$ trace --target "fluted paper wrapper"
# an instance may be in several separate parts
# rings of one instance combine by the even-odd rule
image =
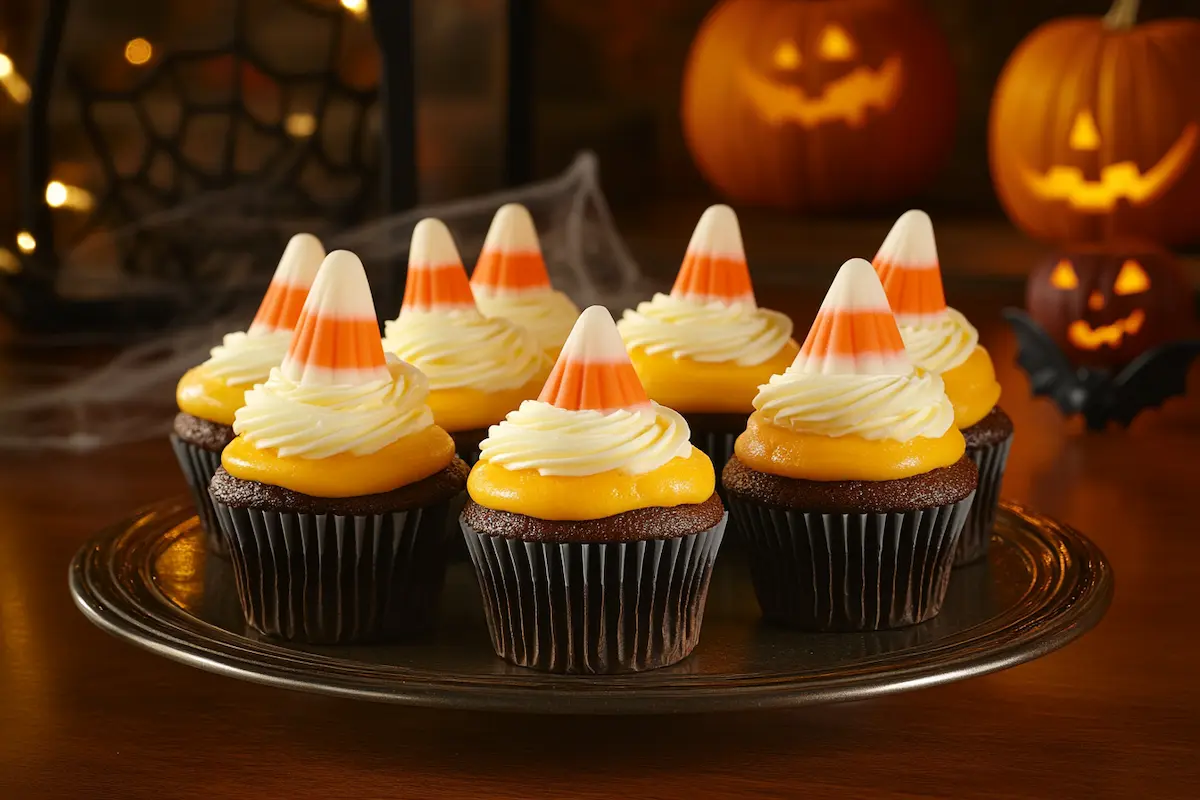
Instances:
[[[730,496],[730,508],[750,564],[753,585],[765,619],[800,630],[837,632],[887,630],[916,624],[933,618],[942,608],[960,536],[975,493],[957,503],[903,513],[827,514],[780,509]]]
[[[738,433],[725,433],[708,430],[700,430],[692,429],[691,434],[691,441],[693,445],[708,455],[713,464],[717,476],[720,476],[722,470],[733,454]],[[717,484],[717,491],[723,499],[725,490],[718,479]]]
[[[967,448],[967,455],[975,462],[979,472],[979,482],[974,501],[961,534],[955,564],[959,566],[972,563],[987,557],[998,506],[1002,481],[1012,442],[1012,435],[999,444]]]
[[[227,555],[227,550],[209,492],[209,484],[216,471],[221,465],[221,455],[186,442],[175,434],[170,434],[171,445],[188,485],[190,494],[197,509],[199,521],[206,534],[206,542],[209,551],[222,556]]]
[[[462,519],[460,524],[479,580],[487,623],[496,654],[516,665],[554,673],[601,674],[644,671],[674,664],[690,654],[698,642],[713,565],[725,531],[728,514],[713,528],[676,539],[597,543],[547,543],[527,542],[477,532]]]
[[[238,596],[248,625],[261,633],[285,640],[318,644],[346,644],[393,640],[429,631],[433,627],[444,582],[450,529],[446,525],[449,502],[421,509],[368,516],[342,516],[327,514],[303,514],[232,508],[215,501],[214,506],[230,550]]]

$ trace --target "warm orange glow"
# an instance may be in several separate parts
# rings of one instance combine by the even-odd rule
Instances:
[[[1078,279],[1071,263],[1068,259],[1061,259],[1056,265],[1051,273],[1049,280],[1051,285],[1062,290],[1071,290],[1078,287]]]
[[[801,65],[802,61],[801,55],[795,44],[790,41],[783,41],[776,48],[773,54],[772,60],[775,67],[784,70],[790,70],[795,69]]]
[[[316,119],[311,113],[303,112],[293,112],[286,117],[284,124],[285,131],[291,136],[295,138],[306,138],[310,136],[315,132],[316,126]]]
[[[21,271],[21,264],[19,258],[10,250],[6,248],[0,247],[0,271],[9,274],[15,274]]]
[[[131,40],[125,45],[124,56],[129,65],[140,66],[147,63],[151,60],[153,53],[153,49],[150,43],[145,39],[140,37]]]
[[[827,122],[841,121],[852,127],[860,127],[865,123],[867,110],[873,108],[881,112],[889,111],[897,100],[903,75],[902,62],[899,56],[889,56],[877,70],[859,66],[846,75],[827,84],[819,96],[810,98],[801,87],[771,80],[745,67],[740,72],[741,84],[747,97],[765,121],[773,125],[790,123],[811,129]]]
[[[342,7],[361,20],[366,17],[368,13],[368,9],[366,0],[339,0]]]
[[[47,184],[45,192],[45,201],[51,208],[65,208],[83,211],[90,210],[94,204],[94,198],[89,192],[81,188],[64,184],[59,181],[52,181]]]
[[[853,59],[857,53],[856,46],[844,29],[835,24],[830,24],[823,30],[819,46],[819,53],[823,59],[831,61],[845,61]]]
[[[1069,144],[1072,149],[1084,151],[1093,151],[1098,149],[1100,145],[1100,136],[1093,117],[1090,111],[1084,110],[1077,114],[1070,133]]]
[[[1186,169],[1193,156],[1200,133],[1200,126],[1190,122],[1173,145],[1157,164],[1143,175],[1134,161],[1122,161],[1102,167],[1098,181],[1087,181],[1078,167],[1055,164],[1043,174],[1022,165],[1023,179],[1032,193],[1041,199],[1064,201],[1074,209],[1094,213],[1113,211],[1118,200],[1124,199],[1136,205],[1144,205],[1154,200],[1167,190]]]
[[[1105,301],[1101,292],[1097,290],[1093,290],[1090,294],[1087,302],[1088,308],[1094,311],[1098,311],[1103,309],[1105,305]]]
[[[27,231],[20,231],[16,236],[16,242],[19,250],[23,253],[29,254],[34,252],[37,245],[36,240],[32,234]]]
[[[1085,320],[1076,320],[1069,325],[1067,331],[1068,341],[1077,348],[1092,351],[1104,346],[1115,348],[1119,346],[1126,335],[1136,335],[1144,323],[1146,314],[1138,308],[1128,316],[1108,325],[1092,328]]]
[[[0,52],[0,84],[15,103],[24,104],[28,102],[30,95],[30,86],[16,70],[12,60],[6,55]]]
[[[1114,283],[1114,292],[1118,295],[1126,295],[1142,293],[1148,290],[1151,284],[1149,277],[1145,271],[1136,260],[1128,259],[1123,264]]]

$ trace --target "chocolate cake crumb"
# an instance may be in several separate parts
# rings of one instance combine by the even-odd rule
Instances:
[[[594,520],[564,521],[544,520],[518,513],[489,509],[468,499],[463,514],[464,521],[477,532],[521,541],[562,543],[579,542],[630,542],[657,539],[673,539],[701,532],[718,525],[724,513],[724,507],[715,492],[704,503],[637,509]]]
[[[174,432],[184,442],[214,453],[220,453],[236,436],[231,426],[201,418],[184,412],[179,412],[174,419]]]
[[[986,416],[974,425],[962,431],[968,449],[994,445],[1001,443],[1013,434],[1014,429],[1012,421],[1009,417],[998,405],[992,409]]]

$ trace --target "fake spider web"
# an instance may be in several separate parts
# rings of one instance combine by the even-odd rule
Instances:
[[[44,366],[65,361],[74,351],[54,346],[30,346],[18,355],[14,370],[21,383],[8,386],[0,402],[0,448],[81,451],[166,435],[175,412],[174,387],[183,372],[202,361],[225,332],[246,329],[259,299],[234,290],[246,283],[246,273],[254,267],[244,258],[223,265],[226,273],[217,278],[238,301],[233,309],[200,323],[183,324],[122,351],[98,369]],[[473,264],[493,215],[503,203],[518,202],[528,207],[537,225],[551,279],[557,288],[567,293],[581,307],[599,303],[617,312],[650,294],[650,287],[616,229],[599,182],[596,156],[583,152],[564,173],[552,179],[480,197],[417,209],[374,221],[325,238],[326,249],[349,249],[359,254],[367,268],[382,318],[395,317],[402,291],[397,270],[405,262],[412,229],[422,217],[437,216],[451,228],[467,265]],[[239,212],[258,203],[258,190],[234,190],[198,198],[185,206],[150,218],[122,232],[123,236],[146,235],[146,229],[179,225],[208,227],[214,215],[225,221],[238,220],[247,236],[269,233],[283,241],[304,226]],[[264,288],[274,263],[256,268]],[[381,287],[391,296],[390,308],[381,303]]]

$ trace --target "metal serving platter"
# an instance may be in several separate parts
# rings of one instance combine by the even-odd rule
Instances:
[[[1073,529],[1010,503],[1002,505],[988,562],[955,571],[943,610],[936,619],[911,629],[875,634],[805,634],[773,627],[761,622],[747,570],[735,547],[725,544],[714,571],[700,643],[691,657],[676,666],[646,673],[606,677],[552,676],[509,665],[492,652],[471,564],[450,566],[439,632],[428,642],[387,646],[308,647],[275,642],[259,636],[244,626],[229,563],[208,553],[192,507],[185,499],[156,503],[98,535],[77,554],[70,569],[70,589],[77,606],[99,627],[163,656],[231,677],[287,688],[385,702],[466,709],[585,714],[668,713],[794,706],[863,698],[949,682],[1010,667],[1062,647],[1094,626],[1105,613],[1113,591],[1112,570],[1097,547]]]

